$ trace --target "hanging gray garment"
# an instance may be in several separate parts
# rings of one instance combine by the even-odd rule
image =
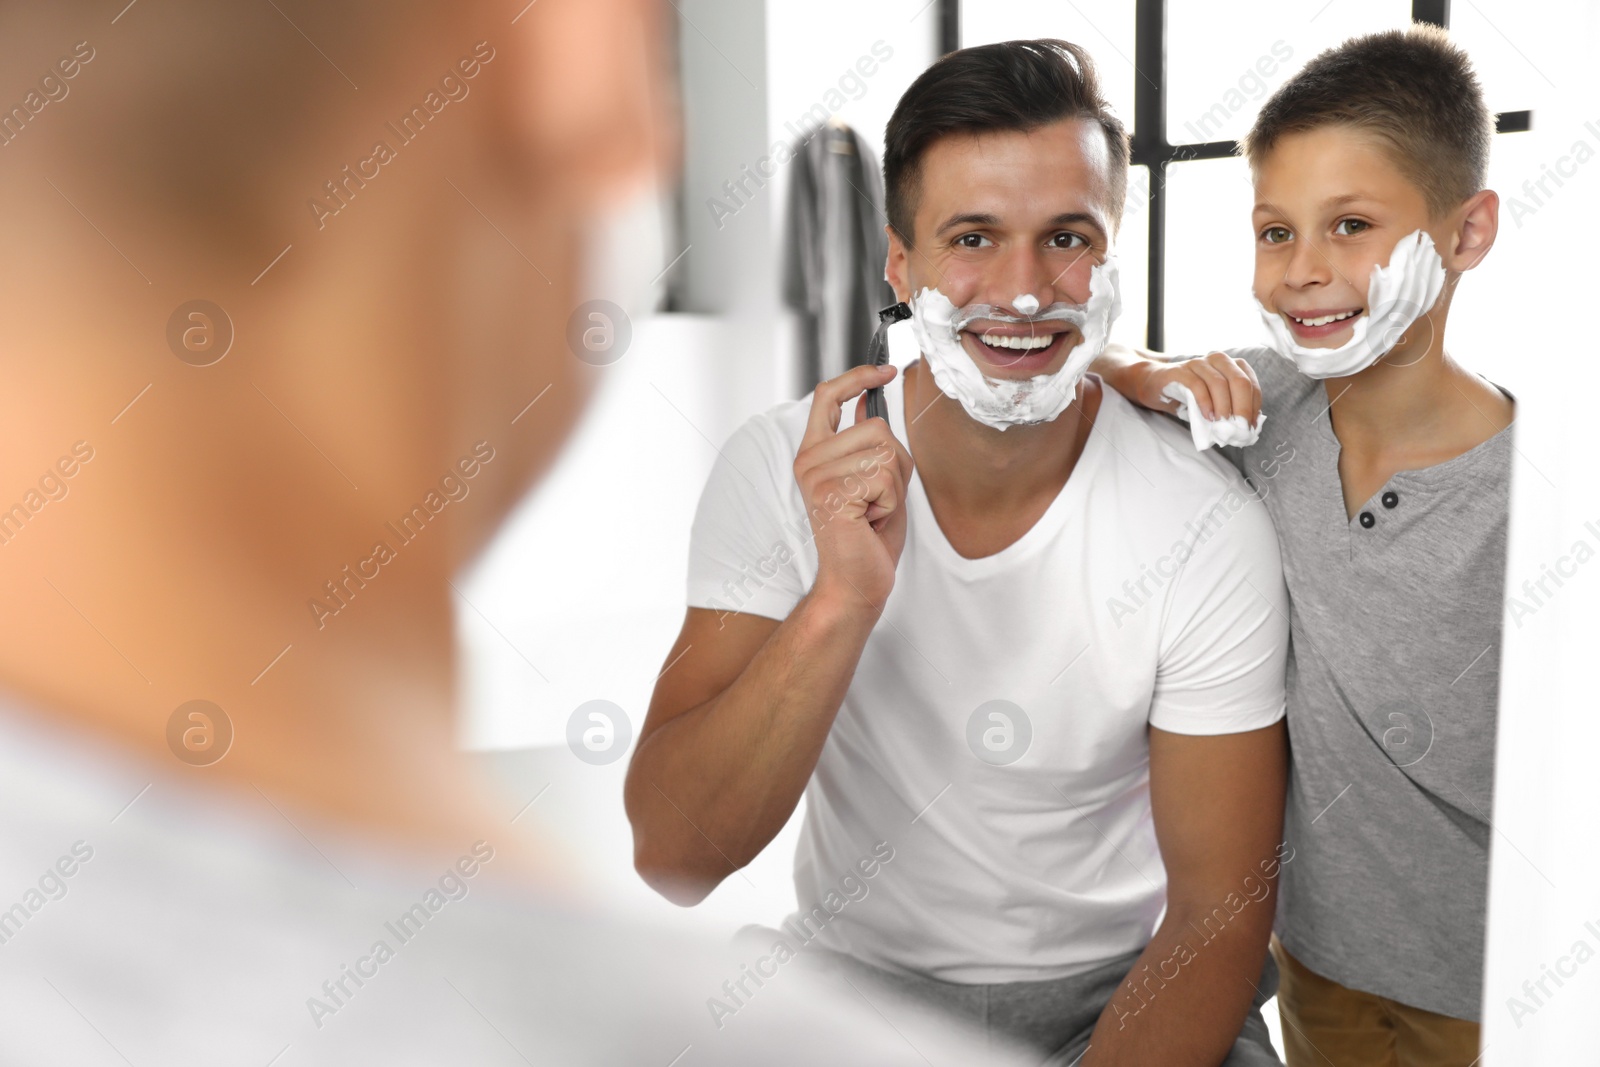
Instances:
[[[812,390],[816,384],[862,362],[876,323],[876,311],[894,302],[894,292],[883,278],[887,254],[882,176],[874,153],[860,136],[844,124],[828,123],[795,147],[785,220],[783,279],[783,303],[797,313],[799,324],[799,395]]]

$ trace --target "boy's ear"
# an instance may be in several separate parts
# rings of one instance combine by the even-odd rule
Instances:
[[[1486,189],[1478,192],[1464,202],[1460,210],[1459,221],[1454,247],[1445,258],[1444,266],[1451,271],[1465,271],[1477,266],[1488,253],[1497,236],[1499,199],[1497,193]]]
[[[898,301],[909,302],[911,295],[909,286],[908,267],[909,252],[906,246],[895,229],[891,224],[886,224],[884,228],[888,239],[888,251],[886,269],[886,277],[894,292]]]

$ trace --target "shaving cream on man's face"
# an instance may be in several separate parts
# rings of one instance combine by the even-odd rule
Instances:
[[[1083,305],[1058,302],[1040,310],[1036,298],[1027,293],[1013,300],[1014,307],[1028,316],[1022,319],[989,304],[972,304],[958,309],[937,289],[925,288],[911,300],[912,330],[937,386],[945,395],[961,403],[970,418],[1002,431],[1013,425],[1035,424],[1055,420],[1075,398],[1077,384],[1107,343],[1109,332],[1121,309],[1115,261],[1110,257],[1090,271],[1090,299]],[[1028,324],[1067,322],[1076,327],[1081,338],[1058,371],[1025,379],[996,379],[985,375],[960,342],[963,328],[979,320],[986,322]]]
[[[1433,307],[1445,282],[1446,271],[1429,233],[1419,229],[1402,238],[1392,253],[1387,266],[1374,268],[1370,276],[1366,307],[1353,323],[1351,339],[1336,348],[1309,348],[1298,343],[1281,314],[1268,310],[1257,297],[1255,301],[1276,352],[1294,361],[1303,375],[1318,379],[1349,376],[1365,370],[1399,343],[1408,328]]]

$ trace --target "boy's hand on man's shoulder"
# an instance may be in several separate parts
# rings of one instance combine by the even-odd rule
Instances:
[[[1128,398],[1147,408],[1177,415],[1181,403],[1164,393],[1169,385],[1178,384],[1190,390],[1203,417],[1208,420],[1224,419],[1235,415],[1242,416],[1249,425],[1256,425],[1261,409],[1261,388],[1253,370],[1247,362],[1215,350],[1204,357],[1175,361],[1148,358],[1149,353],[1139,352],[1145,358],[1130,366],[1126,381],[1133,391]]]

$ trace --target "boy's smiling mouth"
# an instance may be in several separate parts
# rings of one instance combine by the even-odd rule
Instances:
[[[1299,314],[1287,311],[1280,312],[1296,336],[1306,339],[1316,339],[1331,336],[1353,324],[1353,320],[1365,311],[1364,307],[1340,309],[1309,309]]]

